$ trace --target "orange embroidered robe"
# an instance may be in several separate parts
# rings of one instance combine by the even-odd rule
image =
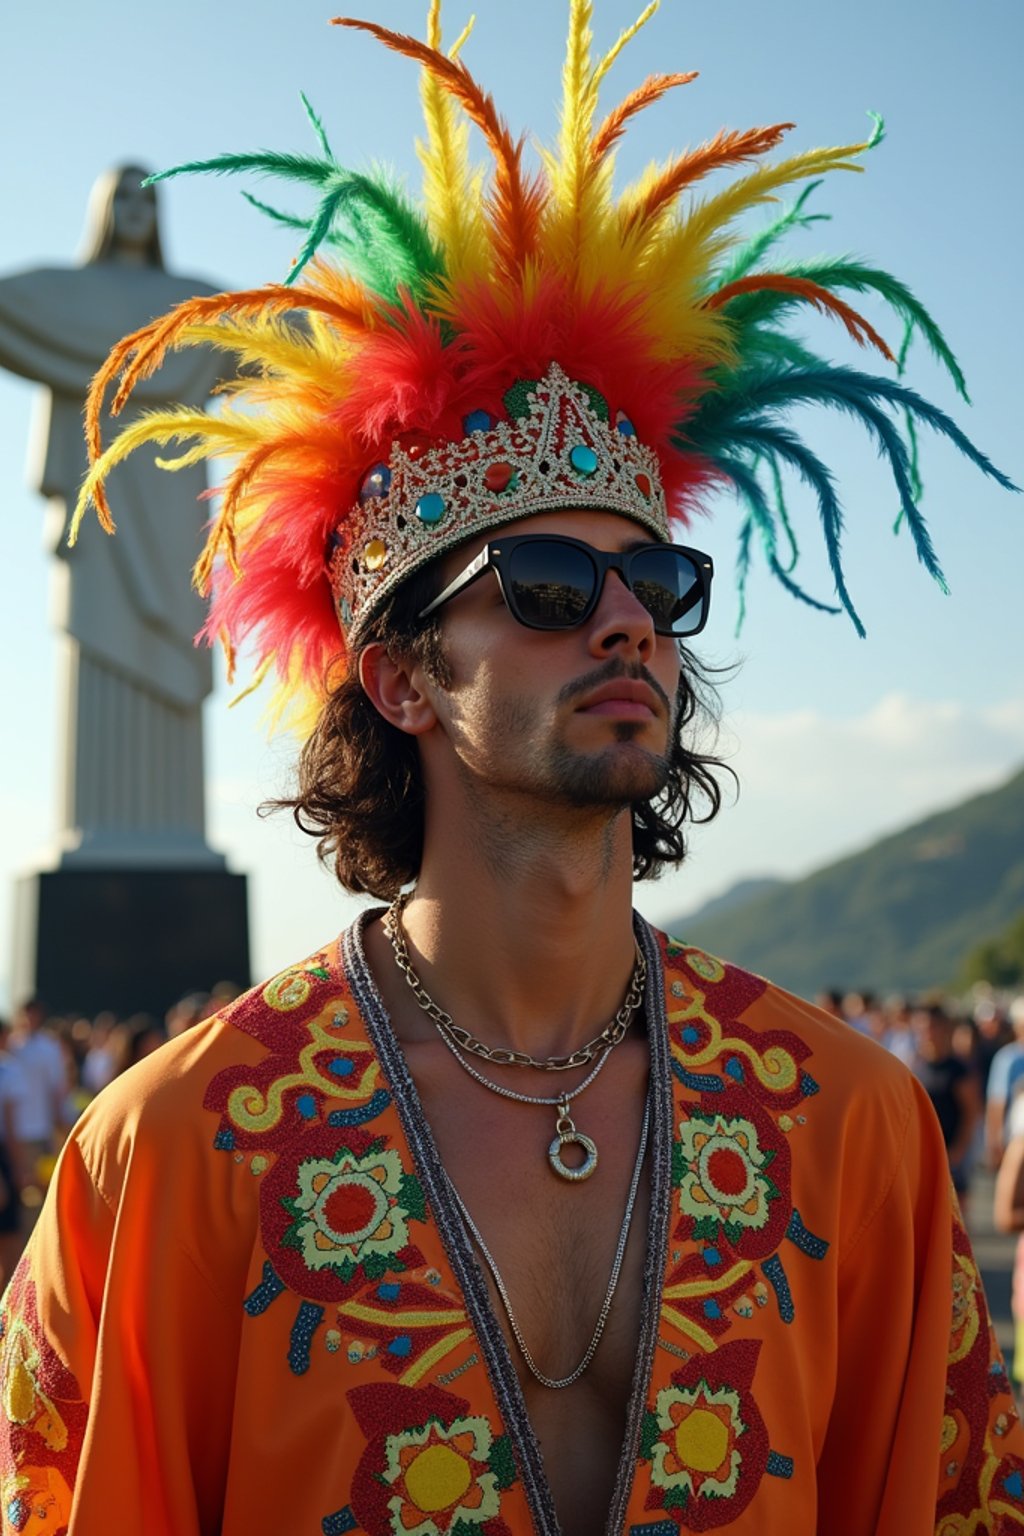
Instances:
[[[558,1524],[507,1346],[364,957],[359,924],[337,945],[276,978],[168,1046],[106,1090],[74,1129],[29,1248],[2,1304],[1,1530],[45,1536],[342,1536],[554,1536]],[[966,1536],[1024,1531],[1024,1439],[992,1339],[974,1260],[952,1205],[942,1139],[927,1100],[899,1063],[802,1001],[640,926],[651,970],[647,1007],[651,1052],[651,1207],[641,1340],[608,1533],[641,1536],[713,1531],[765,1536]]]

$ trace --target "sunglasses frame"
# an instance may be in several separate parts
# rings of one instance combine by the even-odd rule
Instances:
[[[560,534],[535,533],[510,536],[489,541],[467,566],[416,616],[420,619],[426,619],[489,570],[494,572],[506,607],[514,619],[525,627],[545,632],[555,632],[579,627],[592,615],[600,600],[609,571],[616,569],[629,591],[641,601],[631,583],[630,569],[636,558],[652,549],[672,549],[687,557],[693,565],[702,604],[702,616],[699,624],[684,633],[655,628],[656,633],[679,640],[687,639],[699,633],[705,626],[709,614],[713,561],[706,553],[687,546],[654,542],[643,542],[622,552],[611,552],[597,549],[584,541]],[[518,610],[511,592],[511,581],[506,584],[504,563],[510,561],[516,547],[530,542],[565,545],[583,551],[590,561],[595,573],[594,589],[579,617],[572,624],[540,625],[524,617]]]

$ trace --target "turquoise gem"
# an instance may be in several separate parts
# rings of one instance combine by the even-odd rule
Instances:
[[[488,412],[478,409],[467,414],[463,420],[463,428],[467,435],[476,432],[488,432],[494,427],[494,419]]]
[[[346,598],[342,598],[339,605],[340,618],[343,624],[347,625],[351,623],[352,615],[351,603]]]
[[[596,452],[588,446],[582,444],[574,447],[571,451],[569,457],[572,467],[580,476],[589,477],[595,472],[598,466],[598,458]]]
[[[420,521],[428,526],[437,524],[444,516],[446,509],[444,498],[439,493],[427,493],[418,500],[415,508],[415,512]]]

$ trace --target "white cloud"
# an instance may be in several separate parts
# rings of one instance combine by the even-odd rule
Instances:
[[[742,784],[738,803],[728,804],[710,827],[694,831],[691,858],[680,872],[643,892],[639,905],[656,920],[671,921],[750,874],[802,875],[923,817],[1000,783],[1024,760],[1024,701],[1010,700],[980,710],[959,702],[923,700],[892,692],[862,714],[842,717],[805,709],[770,715],[748,712],[731,717],[721,742]]]

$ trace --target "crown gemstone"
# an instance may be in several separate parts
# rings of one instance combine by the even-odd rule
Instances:
[[[571,465],[575,472],[584,478],[588,478],[594,474],[598,466],[598,457],[595,451],[586,444],[578,444],[571,450],[569,457]]]
[[[388,559],[388,548],[380,539],[373,539],[366,546],[363,553],[364,562],[368,570],[376,571],[382,568]]]
[[[433,526],[440,522],[445,515],[446,505],[443,497],[437,493],[425,493],[416,503],[415,512],[418,519],[427,526]]]
[[[383,498],[388,494],[391,482],[391,471],[385,463],[378,463],[367,473],[362,482],[359,494],[359,501],[362,505],[371,500]]]
[[[621,411],[616,413],[615,424],[616,431],[623,437],[632,438],[636,438],[636,431],[634,426],[630,419]]]
[[[484,474],[484,483],[487,490],[499,494],[509,489],[514,489],[517,481],[516,473],[513,466],[506,461],[499,461],[488,466]]]
[[[649,476],[645,473],[640,472],[635,477],[635,482],[642,495],[649,500],[652,494],[652,485]]]
[[[495,424],[494,419],[488,412],[480,409],[469,412],[463,419],[463,426],[465,433],[469,435],[475,432],[489,432]]]

